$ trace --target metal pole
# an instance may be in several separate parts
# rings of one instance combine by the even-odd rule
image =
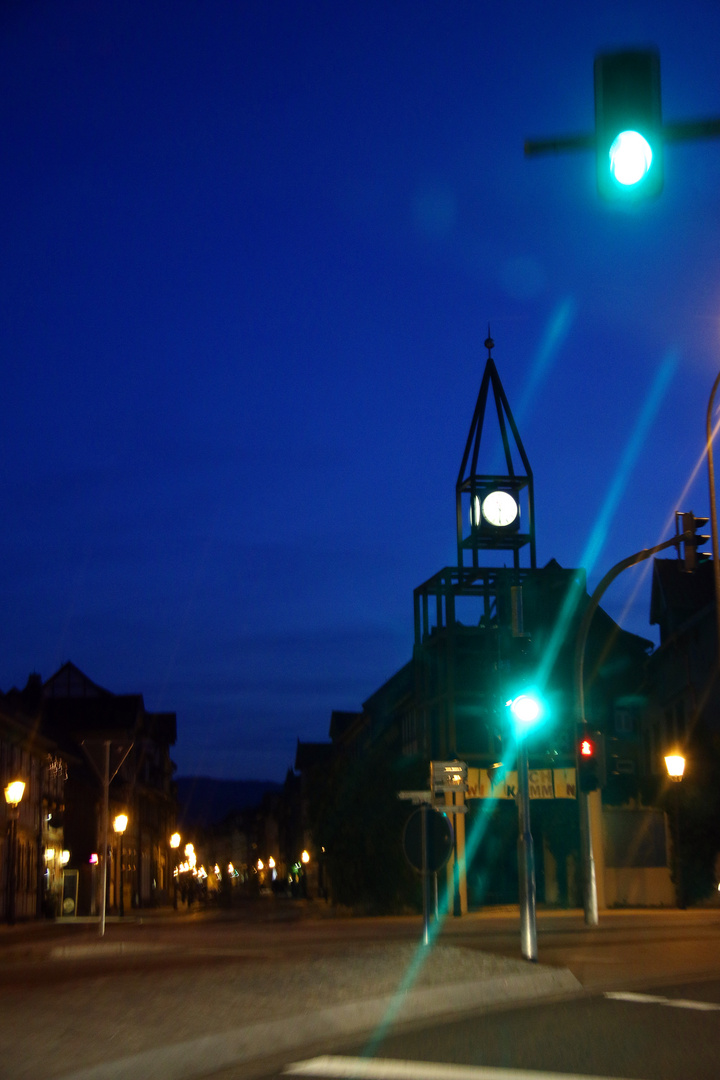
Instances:
[[[684,892],[684,877],[682,869],[681,852],[680,819],[680,785],[679,783],[675,785],[675,849],[677,904],[679,909],[684,910],[686,907]]]
[[[427,804],[423,804],[421,812],[421,846],[422,868],[423,912],[423,943],[427,946],[430,940],[429,929],[428,877],[427,842],[427,819],[428,809]]]
[[[108,833],[109,805],[109,782],[110,741],[105,739],[105,764],[103,782],[103,842],[102,857],[103,861],[102,884],[102,896],[100,926],[99,934],[103,938],[105,931],[107,892]]]
[[[122,863],[123,855],[123,832],[119,832],[119,862],[118,871],[119,893],[119,913],[120,917],[124,917],[124,897],[123,874],[123,867]]]
[[[584,695],[584,662],[585,648],[592,619],[607,588],[622,571],[647,559],[658,552],[692,538],[693,534],[684,532],[648,549],[644,549],[618,562],[603,577],[591,595],[577,631],[575,647],[574,666],[575,700],[576,716],[579,723],[585,724]],[[593,851],[593,841],[587,793],[580,793],[579,801],[580,823],[583,862],[585,922],[590,926],[598,926],[598,913],[597,890]],[[576,778],[579,773],[576,759]]]
[[[17,807],[9,807],[9,815],[8,872],[7,907],[7,925],[14,925],[16,908],[16,858],[17,836]]]
[[[706,441],[708,472],[712,543],[712,554],[714,575],[717,642],[718,655],[720,660],[720,556],[717,518],[713,444],[712,413],[714,397],[720,382],[720,372],[715,378],[709,399],[706,418]]]
[[[519,825],[518,848],[519,890],[521,929],[521,949],[523,958],[532,961],[537,961],[536,916],[536,889],[533,842],[531,833],[530,814],[528,754],[524,738],[520,737],[517,742],[518,758],[518,805]]]

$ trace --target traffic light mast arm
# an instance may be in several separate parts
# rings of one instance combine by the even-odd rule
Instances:
[[[623,559],[612,567],[601,580],[593,592],[579,626],[576,638],[574,664],[576,714],[579,722],[585,722],[584,711],[584,657],[587,638],[592,620],[602,597],[609,586],[622,571],[647,559],[662,550],[694,538],[694,531],[688,530],[648,549],[644,549]]]
[[[569,136],[561,136],[543,139],[527,139],[524,144],[524,151],[526,156],[533,156],[548,153],[557,153],[566,151],[596,149],[596,135],[592,134]]]
[[[597,141],[595,133],[566,136],[559,136],[540,139],[526,139],[524,145],[525,156],[534,156],[551,153],[582,150],[595,150]],[[663,124],[661,130],[663,142],[676,142],[720,136],[720,118],[711,118],[703,120],[674,122]]]

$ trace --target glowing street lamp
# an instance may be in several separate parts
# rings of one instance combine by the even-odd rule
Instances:
[[[680,782],[683,778],[685,766],[685,759],[683,755],[677,752],[672,752],[664,757],[669,780],[676,782]]]
[[[124,900],[123,877],[122,852],[123,842],[123,835],[127,827],[129,817],[125,814],[119,814],[114,819],[113,824],[113,828],[115,832],[119,837],[118,879],[119,883],[119,915],[124,917]]]
[[[173,853],[173,857],[172,861],[173,867],[173,909],[177,910],[178,903],[177,899],[178,871],[178,851],[181,841],[181,836],[177,831],[170,836],[169,843]]]
[[[674,803],[675,831],[674,843],[675,853],[676,884],[677,901],[679,909],[684,909],[686,905],[684,895],[680,838],[680,792],[679,787],[675,790]],[[673,751],[664,758],[669,779],[679,785],[683,778],[685,767],[685,757],[678,751]]]
[[[16,809],[23,797],[26,784],[21,780],[16,780],[9,783],[5,788],[5,800],[9,807]]]
[[[8,866],[6,911],[8,924],[12,925],[15,921],[16,877],[17,823],[19,815],[18,807],[24,794],[25,784],[22,780],[16,780],[9,783],[4,790],[7,807],[8,827]]]

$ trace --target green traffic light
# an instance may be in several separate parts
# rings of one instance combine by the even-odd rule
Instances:
[[[646,139],[637,131],[626,130],[619,133],[612,143],[609,150],[610,168],[615,179],[618,183],[628,187],[639,183],[647,174],[651,166],[653,157],[652,148]]]
[[[603,198],[626,203],[636,203],[659,194],[663,186],[663,130],[661,110],[660,62],[657,50],[626,50],[596,56],[594,70],[596,155],[598,191]]]
[[[508,702],[511,713],[522,729],[526,729],[537,723],[541,716],[542,710],[539,700],[535,697],[529,694],[522,694]]]

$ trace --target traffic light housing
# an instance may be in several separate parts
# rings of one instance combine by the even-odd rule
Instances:
[[[581,791],[586,793],[603,788],[606,783],[606,764],[604,735],[597,731],[592,731],[584,725],[579,725],[577,736],[577,750],[578,786]]]
[[[680,520],[679,524],[681,533],[691,533],[692,537],[684,539],[683,546],[683,569],[688,572],[693,572],[701,565],[712,557],[706,552],[698,552],[697,549],[710,541],[710,535],[699,534],[697,531],[708,524],[709,518],[705,517],[697,517],[691,512],[683,512],[679,514]]]
[[[634,50],[597,55],[594,65],[597,180],[599,193],[603,198],[624,202],[633,202],[660,194],[663,186],[663,145],[659,54],[654,50]]]

